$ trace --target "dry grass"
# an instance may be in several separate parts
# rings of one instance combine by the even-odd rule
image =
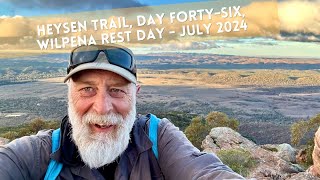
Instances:
[[[57,83],[63,83],[64,77],[56,77],[54,78],[50,78],[37,80],[42,82]]]
[[[320,85],[320,73],[317,71],[313,71],[309,70],[305,71],[291,70],[196,70],[178,70],[158,71],[154,71],[142,70],[138,76],[139,82],[143,85],[147,85],[160,86],[164,85],[187,86],[208,87],[221,88],[225,88],[245,86],[260,87],[276,87],[299,86],[315,86]]]
[[[281,87],[304,86],[320,86],[320,73],[317,71],[307,70],[303,71],[297,70],[151,70],[140,70],[138,74],[138,80],[141,85],[156,86],[191,86],[213,88],[228,88],[245,86],[254,87]],[[63,83],[63,77],[58,77],[56,78],[43,79],[39,81],[55,83]]]

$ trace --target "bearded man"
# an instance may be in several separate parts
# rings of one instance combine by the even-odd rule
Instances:
[[[141,87],[137,84],[136,65],[133,54],[128,48],[116,45],[90,45],[88,46],[81,46],[73,50],[71,54],[66,76],[64,81],[68,86],[68,115],[62,121],[58,134],[59,147],[54,151],[54,134],[53,130],[40,131],[37,135],[30,136],[17,139],[0,149],[0,179],[91,179],[120,179],[127,180],[170,179],[174,180],[203,179],[244,179],[223,164],[214,154],[202,153],[190,143],[182,132],[167,119],[162,119],[158,125],[156,142],[152,142],[147,134],[150,126],[150,115],[144,116],[136,116],[136,95]],[[60,165],[60,170],[47,174],[52,170],[51,162],[55,162]],[[157,144],[157,156],[152,150],[153,144]]]

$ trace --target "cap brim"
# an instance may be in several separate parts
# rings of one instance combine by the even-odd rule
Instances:
[[[135,84],[137,83],[136,78],[134,75],[127,70],[115,65],[107,63],[103,63],[99,62],[98,63],[94,62],[90,63],[88,63],[82,64],[71,70],[64,80],[64,83],[73,75],[78,72],[85,70],[95,69],[104,70],[110,71],[115,73],[123,77],[129,81]]]

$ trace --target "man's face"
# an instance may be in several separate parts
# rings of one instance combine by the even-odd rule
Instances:
[[[68,111],[70,122],[72,126],[72,136],[74,141],[77,146],[82,159],[86,164],[92,168],[97,168],[114,161],[126,148],[129,142],[130,134],[135,118],[136,111],[135,107],[136,99],[135,100],[136,90],[135,86],[122,77],[112,72],[101,70],[87,70],[75,74],[70,81],[69,88],[69,106]]]

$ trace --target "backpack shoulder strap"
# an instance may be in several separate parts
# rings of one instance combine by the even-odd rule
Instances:
[[[149,137],[153,144],[152,146],[152,150],[156,158],[158,159],[158,125],[160,121],[161,120],[154,115],[153,114],[149,114],[150,118],[149,131]]]
[[[63,164],[56,161],[52,159],[50,159],[49,165],[47,169],[47,171],[45,175],[45,180],[55,180],[56,178],[59,174],[62,169],[63,165]],[[52,134],[52,153],[58,150],[58,149],[60,145],[60,128],[54,130]]]

